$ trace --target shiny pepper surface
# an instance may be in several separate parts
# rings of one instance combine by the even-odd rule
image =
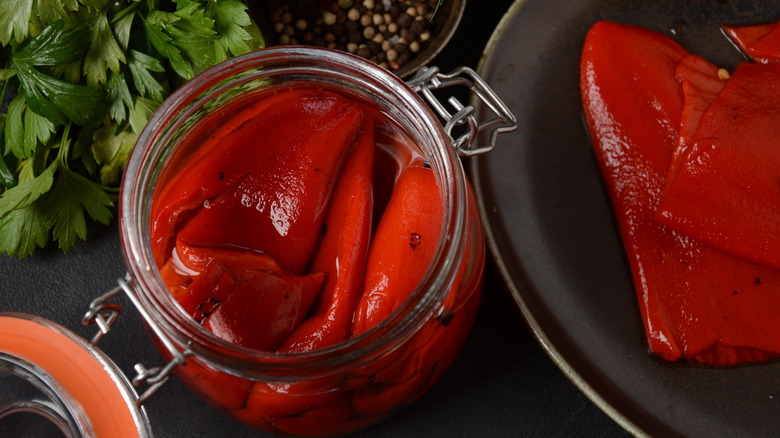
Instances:
[[[658,211],[658,219],[670,227],[705,243],[732,253],[780,269],[780,138],[776,129],[780,124],[780,64],[741,63],[702,116],[675,178],[664,195]]]
[[[175,301],[193,320],[222,340],[247,349],[275,353],[274,359],[318,352],[359,338],[395,316],[428,275],[443,236],[445,211],[442,182],[416,145],[370,102],[356,100],[341,94],[305,86],[262,91],[259,98],[239,103],[216,122],[205,120],[184,141],[195,150],[182,153],[184,165],[170,166],[153,202],[152,245],[162,278]],[[462,346],[476,315],[484,268],[484,240],[476,203],[468,187],[464,249],[455,262],[447,294],[434,313],[403,344],[360,366],[334,375],[289,379],[243,378],[193,357],[178,372],[185,384],[211,404],[243,422],[261,429],[297,435],[332,435],[365,427],[420,397],[442,376]]]
[[[674,71],[689,53],[665,35],[637,27],[600,21],[588,33],[582,54],[580,85],[586,118],[600,168],[613,203],[633,276],[634,284],[650,350],[661,358],[672,361],[685,360],[716,365],[726,365],[763,360],[780,354],[780,332],[777,328],[777,313],[780,308],[780,271],[728,254],[674,231],[655,219],[680,133],[684,94]]]
[[[775,23],[748,26],[722,26],[723,30],[742,51],[755,62],[766,63],[780,62],[780,25],[776,23]]]

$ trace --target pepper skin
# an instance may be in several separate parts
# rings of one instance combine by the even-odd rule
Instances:
[[[757,25],[733,27],[735,26],[722,26],[723,30],[740,49],[751,59],[756,62],[763,63],[767,63],[780,62],[780,25],[777,23]]]
[[[272,351],[297,328],[304,318],[309,308],[320,291],[325,277],[323,273],[316,273],[305,276],[284,276],[268,273],[259,273],[250,280],[232,291],[203,322],[204,327],[223,339],[240,346],[262,351]]]
[[[677,176],[679,169],[687,158],[692,138],[695,133],[702,115],[724,87],[727,75],[717,67],[713,65],[700,56],[691,54],[684,57],[675,68],[675,75],[681,83],[683,94],[683,106],[681,114],[680,128],[676,145],[674,149],[665,186],[664,192]]]
[[[176,235],[188,245],[243,249],[270,253],[287,271],[300,274],[305,268],[317,239],[334,180],[361,124],[362,111],[355,102],[333,93],[309,90],[308,91],[279,91],[272,106],[260,106],[261,112],[237,125],[229,134],[219,138],[219,150],[192,161],[192,168],[180,173],[180,177],[168,183],[178,189],[168,196],[161,195],[155,204],[160,214],[152,214],[156,219],[152,232],[152,240],[165,248],[171,232],[170,210],[177,211],[199,200],[201,205]],[[241,117],[252,115],[244,112]]]
[[[218,262],[232,278],[239,283],[243,283],[250,279],[259,272],[265,272],[279,274],[290,274],[284,270],[274,258],[267,254],[253,251],[245,251],[207,247],[193,247],[177,239],[176,254],[181,265],[192,272],[200,272],[212,261]]]
[[[780,269],[780,157],[780,138],[776,132],[780,122],[780,64],[741,63],[737,68],[721,92],[702,116],[695,134],[690,140],[690,149],[675,178],[662,199],[658,212],[658,220],[677,231],[720,249]]]
[[[267,91],[259,98],[240,102],[230,109],[219,113],[219,117],[209,118],[193,128],[193,130],[182,142],[187,146],[181,148],[171,160],[182,164],[169,167],[161,178],[163,182],[155,195],[152,215],[151,236],[154,258],[158,265],[163,264],[172,251],[176,235],[193,213],[203,206],[204,201],[215,197],[237,182],[237,178],[245,173],[227,174],[219,169],[225,157],[220,148],[223,140],[233,132],[241,133],[244,124],[248,123],[252,118],[260,116],[288,98],[301,98],[306,95],[304,91],[294,90],[282,93]],[[189,150],[196,146],[195,151]]]
[[[324,224],[325,234],[318,246],[311,263],[310,272],[324,272],[328,275],[323,291],[313,312],[307,319],[279,348],[279,352],[303,352],[326,347],[346,340],[350,337],[353,315],[362,293],[363,277],[372,227],[374,148],[374,120],[367,116],[363,128],[338,178]]]
[[[780,331],[777,324],[777,313],[780,308],[780,271],[727,254],[673,231],[654,219],[678,137],[684,95],[674,69],[689,53],[667,36],[638,27],[608,22],[598,22],[588,32],[582,53],[580,84],[586,119],[600,168],[614,207],[634,281],[649,348],[656,355],[668,361],[686,360],[715,365],[732,365],[744,362],[765,360],[780,353]]]
[[[406,347],[380,363],[368,365],[350,378],[363,381],[352,393],[352,402],[355,412],[362,417],[380,416],[396,408],[413,402],[435,384],[455,359],[456,353],[465,342],[476,315],[481,294],[483,280],[485,244],[476,201],[472,191],[467,190],[468,214],[465,251],[460,260],[473,260],[473,263],[463,263],[459,266],[449,292],[434,318],[417,332]]]
[[[412,163],[401,172],[386,209],[381,219],[370,247],[366,269],[365,287],[353,320],[352,336],[358,336],[385,319],[407,299],[423,279],[431,263],[439,242],[442,228],[443,212],[439,188],[432,170],[419,160]]]

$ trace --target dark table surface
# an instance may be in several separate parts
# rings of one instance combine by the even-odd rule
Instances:
[[[419,401],[385,422],[355,434],[368,437],[403,436],[446,436],[619,437],[628,435],[576,388],[548,357],[531,333],[490,260],[483,301],[474,329],[460,356],[438,385]],[[65,254],[52,247],[37,252],[34,256],[21,260],[0,256],[0,310],[35,314],[62,324],[82,336],[90,338],[95,328],[81,326],[80,319],[92,299],[113,287],[125,271],[121,255],[116,224],[108,227],[92,226],[88,240]],[[179,381],[172,379],[145,404],[156,437],[254,437],[267,436],[220,415],[187,391]],[[492,0],[487,2],[469,1],[462,22],[450,43],[434,63],[445,72],[460,65],[477,67],[481,54],[497,24],[511,4],[512,0]],[[117,300],[126,310],[100,347],[130,376],[135,362],[158,366],[161,362],[129,302],[123,296]]]

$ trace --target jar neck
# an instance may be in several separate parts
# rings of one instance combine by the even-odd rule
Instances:
[[[372,360],[398,347],[437,310],[454,279],[465,246],[466,222],[466,184],[461,165],[440,123],[422,100],[397,77],[362,59],[342,52],[300,47],[269,48],[232,59],[205,72],[178,89],[156,112],[141,135],[125,171],[120,208],[121,237],[126,264],[140,302],[174,342],[217,367],[223,366],[250,377],[279,381],[306,376],[313,378],[324,377]],[[304,353],[284,354],[261,352],[240,347],[221,340],[186,315],[177,306],[161,279],[151,253],[149,230],[154,189],[161,172],[177,143],[198,116],[208,111],[208,106],[266,86],[302,84],[326,88],[375,103],[418,144],[433,170],[442,193],[443,226],[435,256],[423,280],[402,305],[386,319],[362,335],[331,347]]]
[[[58,436],[70,438],[93,435],[91,426],[79,405],[57,382],[43,370],[24,360],[4,353],[0,353],[0,424],[0,436]]]

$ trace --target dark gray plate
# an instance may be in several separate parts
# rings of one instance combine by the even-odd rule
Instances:
[[[558,365],[597,405],[633,434],[663,437],[776,436],[780,433],[780,362],[725,370],[663,363],[648,355],[628,266],[612,212],[584,127],[578,88],[578,63],[585,32],[599,19],[640,25],[670,35],[690,50],[722,66],[731,67],[743,58],[720,32],[719,24],[753,24],[780,20],[780,1],[618,1],[518,0],[510,9],[488,45],[480,68],[482,75],[514,111],[521,129],[500,139],[496,150],[470,163],[488,230],[490,246],[501,272],[533,331]]]

